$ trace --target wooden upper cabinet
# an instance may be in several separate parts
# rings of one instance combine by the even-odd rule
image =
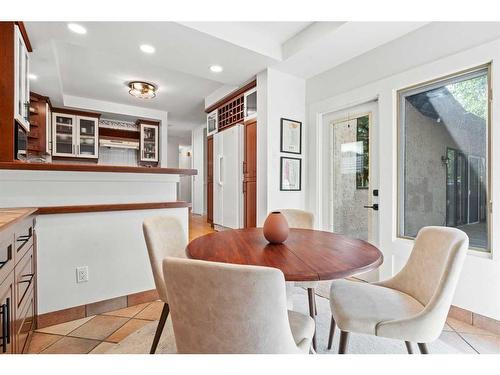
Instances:
[[[159,160],[159,123],[155,122],[139,120],[138,122],[140,129],[140,162],[150,162],[157,163]]]
[[[14,30],[14,99],[14,118],[17,123],[23,127],[26,131],[30,130],[29,114],[30,98],[29,73],[29,57],[28,50],[18,25],[14,25]]]

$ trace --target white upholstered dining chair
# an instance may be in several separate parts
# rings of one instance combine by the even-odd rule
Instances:
[[[284,274],[278,269],[256,266],[241,265],[166,257],[163,262],[163,268],[175,338],[178,353],[216,354],[305,353],[310,351],[312,338],[315,328],[314,321],[308,316],[295,312],[287,311]]]
[[[180,221],[176,217],[170,216],[159,216],[145,219],[143,223],[143,230],[149,256],[156,289],[161,300],[164,304],[153,342],[149,353],[154,354],[160,338],[167,318],[169,313],[169,305],[167,297],[167,293],[163,276],[162,263],[163,259],[168,256],[173,257],[185,258],[185,248],[187,244],[187,235],[183,229]]]
[[[310,229],[314,229],[314,215],[307,211],[296,209],[279,209],[278,211],[282,213],[286,219],[288,223],[289,228]],[[294,282],[294,285],[300,287],[307,289],[308,295],[309,309],[310,315],[314,320],[317,313],[315,297],[315,290],[318,285],[318,281],[305,281],[303,282]],[[313,346],[316,350],[316,340],[314,336],[313,341]]]
[[[332,317],[328,347],[330,350],[336,323],[341,331],[339,353],[346,353],[349,332],[368,334],[383,337],[404,340],[409,354],[413,352],[411,343],[416,342],[422,354],[428,354],[427,344],[438,338],[444,326],[468,248],[468,236],[460,230],[448,227],[425,227],[420,230],[415,240],[414,246],[407,263],[398,274],[387,280],[376,283],[370,283],[342,280],[336,280],[332,282],[330,297]]]

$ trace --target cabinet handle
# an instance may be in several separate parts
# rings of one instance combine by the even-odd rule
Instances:
[[[7,263],[12,259],[12,245],[9,245],[7,249],[7,258],[4,260],[0,261],[0,269]]]
[[[2,352],[6,354],[7,348],[7,344],[11,343],[10,342],[10,298],[6,298],[6,302],[2,305],[0,305],[0,315],[2,318],[2,334],[1,338]]]

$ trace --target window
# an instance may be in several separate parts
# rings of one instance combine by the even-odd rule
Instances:
[[[431,225],[457,227],[468,234],[471,248],[483,251],[489,251],[489,129],[489,66],[414,88],[403,90],[398,93],[399,107],[399,180],[398,197],[399,203],[398,232],[400,236],[413,238],[422,227]]]
[[[362,145],[361,149],[362,153],[358,153],[356,157],[356,189],[368,189],[369,183],[369,116],[365,115],[356,119],[357,123],[356,134],[356,141]]]

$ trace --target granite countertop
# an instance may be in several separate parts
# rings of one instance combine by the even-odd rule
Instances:
[[[36,212],[38,208],[0,208],[0,231],[5,229],[11,225],[19,221]]]

